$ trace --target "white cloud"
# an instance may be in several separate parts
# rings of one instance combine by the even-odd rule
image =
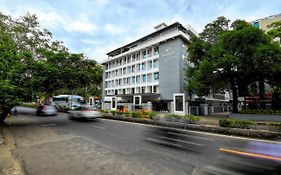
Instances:
[[[112,24],[106,24],[105,26],[105,30],[111,35],[118,35],[126,32],[127,30],[125,28],[118,26],[116,26]]]
[[[66,31],[77,32],[81,32],[90,33],[90,34],[97,29],[94,23],[92,23],[88,21],[84,21],[74,20],[75,21],[71,20],[73,21],[68,21],[67,25],[66,23],[64,27],[64,28]]]

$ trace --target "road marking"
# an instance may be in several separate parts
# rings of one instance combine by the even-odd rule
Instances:
[[[105,129],[105,127],[97,126],[93,125],[90,125],[90,127],[100,129]]]
[[[201,144],[196,143],[183,140],[173,138],[161,136],[160,138],[161,138],[174,141],[179,142],[185,143],[198,146],[204,146]]]
[[[164,141],[151,138],[145,138],[150,141],[155,142],[162,144],[165,144],[173,146],[181,147],[183,146],[178,144],[167,142]]]
[[[175,128],[172,128],[176,130],[188,132],[200,134],[213,136],[229,138],[234,139],[246,140],[255,141],[263,142],[268,143],[274,143],[281,144],[281,142],[279,141],[264,140],[260,139],[249,138],[236,136],[226,135],[211,133],[197,131],[187,130]],[[104,120],[115,122],[125,123],[137,125],[144,126],[159,128],[162,127],[167,128],[169,128],[164,126],[150,125],[141,123],[137,123],[124,121],[115,120],[105,119],[101,119]]]

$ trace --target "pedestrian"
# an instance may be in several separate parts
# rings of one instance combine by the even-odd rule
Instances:
[[[17,112],[16,107],[13,107],[12,112],[13,110],[13,116],[16,117],[17,116]]]

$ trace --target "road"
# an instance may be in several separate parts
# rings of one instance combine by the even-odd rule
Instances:
[[[201,140],[189,149],[181,149],[160,144],[150,137],[155,126],[151,126],[104,119],[100,119],[92,121],[69,120],[66,113],[61,113],[54,117],[40,117],[33,115],[33,111],[25,111],[25,114],[21,114],[19,109],[19,116],[8,119],[7,123],[4,127],[12,134],[16,147],[11,151],[15,156],[22,161],[27,175],[41,175],[62,174],[68,175],[101,174],[105,175],[114,174],[126,174],[130,175],[137,174],[141,174],[145,175],[152,174],[165,174],[169,175],[194,174],[199,174],[206,167],[210,165],[214,166],[218,164],[219,148],[224,147],[243,147],[248,143],[248,139],[187,131],[181,131],[190,137],[192,141]]]

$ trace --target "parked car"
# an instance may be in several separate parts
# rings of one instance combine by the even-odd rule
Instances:
[[[40,106],[39,106],[37,111],[36,112],[37,115],[42,116],[48,116],[57,115],[57,110],[54,106],[48,105],[42,105]]]
[[[102,117],[102,113],[95,107],[87,107],[83,106],[79,109],[81,110],[75,110],[69,111],[68,110],[69,114],[70,119],[93,119]]]

